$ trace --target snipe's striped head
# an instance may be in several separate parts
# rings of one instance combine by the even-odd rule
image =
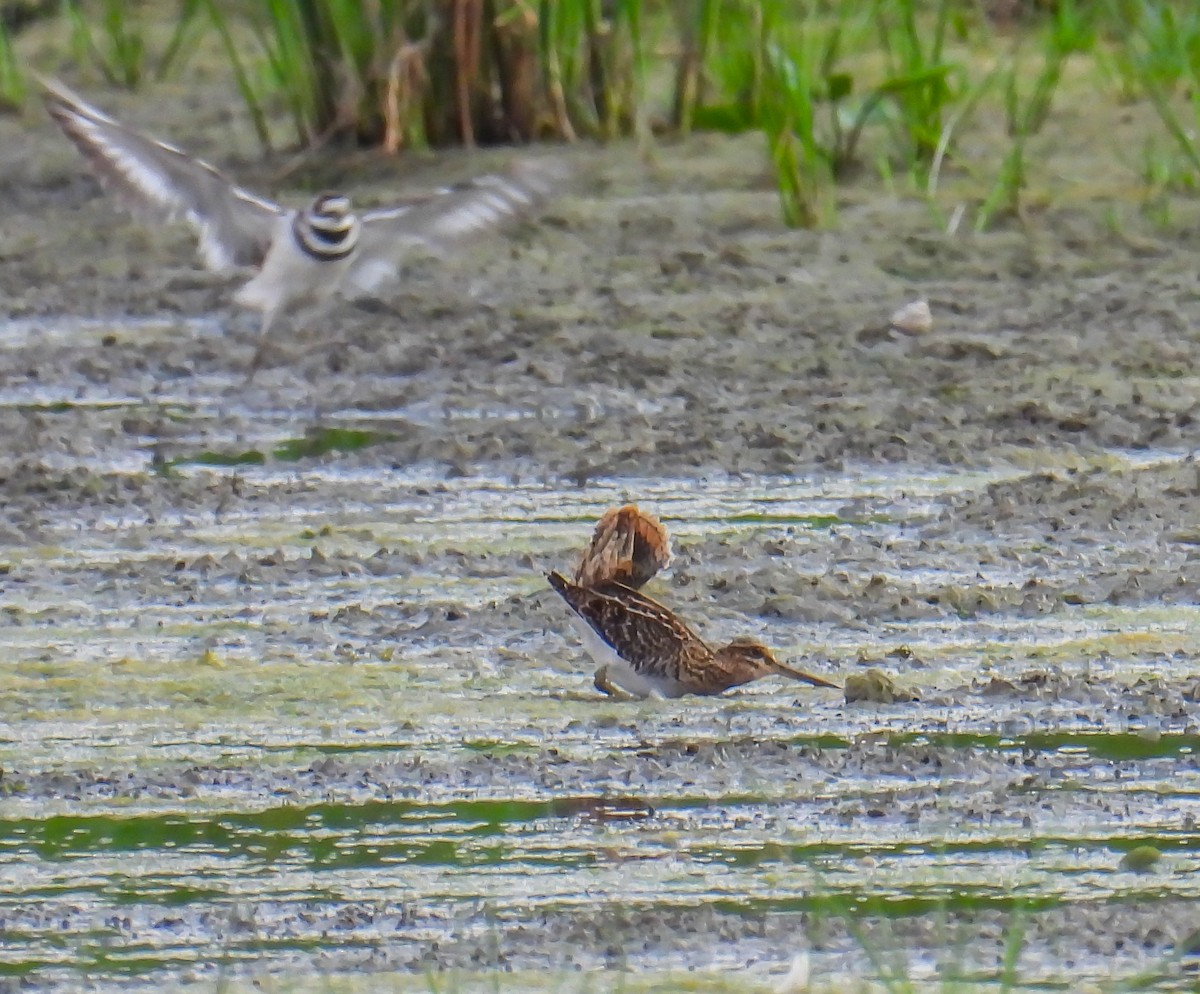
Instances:
[[[325,192],[318,195],[309,206],[298,212],[293,223],[293,230],[298,247],[310,257],[323,261],[343,259],[350,255],[358,244],[361,228],[361,221],[352,211],[349,197],[341,193]]]
[[[741,636],[735,638],[723,648],[728,656],[737,658],[751,665],[763,668],[763,672],[773,672],[779,664],[772,650],[759,640],[751,637]]]
[[[756,638],[739,636],[726,645],[715,650],[714,656],[725,668],[725,679],[729,681],[729,686],[736,686],[771,675],[779,675],[815,686],[841,689],[837,684],[822,677],[780,662],[772,650]]]

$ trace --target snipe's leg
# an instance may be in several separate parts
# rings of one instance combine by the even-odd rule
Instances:
[[[625,691],[612,682],[608,673],[608,665],[596,669],[594,676],[594,685],[596,689],[614,700],[630,701],[639,699],[638,697]]]

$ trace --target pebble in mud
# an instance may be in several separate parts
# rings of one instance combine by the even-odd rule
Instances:
[[[1137,873],[1147,873],[1160,868],[1162,863],[1163,853],[1156,847],[1152,845],[1141,845],[1130,850],[1122,858],[1119,865],[1121,869]]]
[[[920,699],[914,691],[901,687],[883,671],[873,666],[862,673],[852,673],[845,678],[844,697],[846,703],[869,702],[886,704],[915,702]]]
[[[927,334],[933,327],[932,313],[928,301],[920,299],[904,305],[896,310],[891,316],[888,323],[889,327],[905,335],[916,337]]]

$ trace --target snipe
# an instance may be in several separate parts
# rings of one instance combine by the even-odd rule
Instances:
[[[600,521],[572,581],[556,571],[546,575],[550,584],[567,602],[586,649],[599,665],[594,685],[605,694],[618,695],[678,697],[687,694],[712,695],[770,675],[780,675],[816,686],[838,688],[833,682],[781,663],[767,646],[752,638],[739,638],[722,647],[711,647],[670,610],[638,590],[669,562],[670,552],[666,530],[657,519],[631,505],[607,511]]]

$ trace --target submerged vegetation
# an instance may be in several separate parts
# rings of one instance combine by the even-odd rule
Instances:
[[[1070,59],[1088,66],[1096,99],[1111,103],[1147,101],[1164,124],[1165,147],[1147,147],[1138,161],[1147,205],[1163,216],[1163,192],[1193,188],[1200,168],[1200,8],[1187,0],[1060,0],[1002,5],[976,0],[477,0],[457,4],[438,0],[309,0],[264,0],[240,6],[216,0],[181,0],[171,32],[155,52],[146,23],[162,10],[113,0],[69,0],[63,7],[75,61],[95,66],[110,83],[133,87],[177,68],[197,37],[210,32],[225,55],[264,146],[270,147],[269,111],[284,108],[296,141],[307,147],[348,139],[393,151],[414,146],[613,137],[698,129],[763,132],[788,224],[812,227],[834,219],[836,184],[867,166],[931,202],[940,178],[955,163],[959,141],[977,114],[1004,121],[1009,149],[992,163],[975,214],[977,228],[1021,212],[1032,138],[1044,129]],[[26,81],[5,24],[0,20],[0,102],[19,105]],[[1016,24],[999,20],[999,9],[1017,10]]]

